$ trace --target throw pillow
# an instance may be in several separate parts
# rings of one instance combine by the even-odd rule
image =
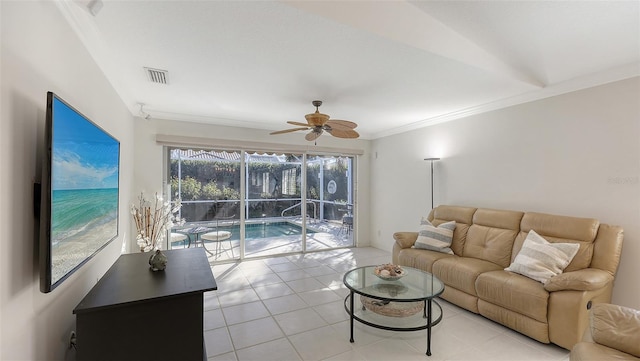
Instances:
[[[425,249],[450,254],[455,254],[450,247],[452,242],[453,232],[456,226],[455,221],[443,223],[436,227],[431,224],[426,218],[422,218],[418,236],[414,246],[416,248]]]
[[[580,246],[576,243],[551,243],[532,230],[528,234],[521,249],[509,267],[504,270],[517,273],[538,281],[544,284],[552,277],[561,273],[569,264],[578,251]]]

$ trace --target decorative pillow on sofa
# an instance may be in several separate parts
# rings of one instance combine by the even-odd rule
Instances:
[[[569,264],[578,251],[580,245],[576,243],[551,243],[532,230],[528,234],[521,249],[509,267],[504,270],[517,273],[538,281],[544,284],[552,277],[561,273]]]
[[[453,232],[456,226],[455,220],[441,224],[437,227],[433,226],[426,218],[422,218],[418,236],[414,246],[415,248],[424,249],[451,254],[455,254],[450,247],[453,239]]]

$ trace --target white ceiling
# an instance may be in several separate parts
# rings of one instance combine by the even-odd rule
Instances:
[[[286,120],[304,121],[304,114],[314,111],[311,101],[317,99],[325,101],[320,110],[333,118],[355,121],[363,138],[371,139],[472,114],[626,78],[640,75],[640,1],[192,1],[105,1],[96,16],[91,15],[87,6],[90,0],[58,0],[59,7],[133,114],[138,116],[141,102],[152,119],[173,119],[263,129],[267,132],[287,128]],[[169,70],[169,85],[153,84],[147,78],[144,67]]]

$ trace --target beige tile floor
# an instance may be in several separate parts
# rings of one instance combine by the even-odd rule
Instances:
[[[521,335],[500,325],[441,300],[444,316],[443,321],[432,329],[432,357],[425,356],[426,331],[398,332],[380,330],[355,322],[355,343],[349,343],[349,321],[343,305],[344,298],[348,293],[342,282],[344,272],[354,267],[391,262],[390,253],[373,248],[354,248],[248,261],[235,264],[216,265],[212,267],[219,289],[205,294],[204,335],[208,360],[272,360],[277,361],[300,360],[387,360],[394,361],[415,360],[430,361],[453,360],[523,360],[568,361],[569,351],[553,345],[545,345]]]

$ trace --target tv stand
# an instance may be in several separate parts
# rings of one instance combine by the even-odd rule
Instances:
[[[77,351],[77,360],[206,360],[206,352],[203,336],[203,293],[218,289],[203,247],[164,251],[169,261],[165,271],[152,272],[148,266],[149,253],[124,254],[120,257],[73,311],[76,315]]]

